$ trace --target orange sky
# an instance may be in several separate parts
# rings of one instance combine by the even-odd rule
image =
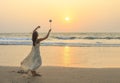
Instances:
[[[0,3],[0,32],[30,32],[38,25],[42,26],[41,27],[41,32],[46,32],[49,28],[49,24],[48,20],[51,19],[53,20],[52,26],[53,32],[104,32],[120,32],[120,0],[1,0]],[[66,21],[65,18],[68,17],[69,17],[70,20]]]

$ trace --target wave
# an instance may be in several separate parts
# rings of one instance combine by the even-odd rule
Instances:
[[[81,39],[93,40],[98,39],[104,39],[108,40],[112,39],[116,39],[120,40],[120,37],[64,37],[60,36],[62,37],[52,37],[48,39],[50,39],[57,40],[55,39],[60,40],[75,40],[78,39],[76,40]],[[0,40],[31,40],[31,38],[13,38],[15,37],[11,38],[13,37],[10,38],[0,37]]]
[[[67,46],[80,47],[120,47],[120,44],[108,43],[97,42],[93,43],[73,43],[59,42],[43,42],[42,41],[41,46]],[[0,41],[0,45],[32,45],[32,42],[28,41]]]
[[[78,39],[75,37],[54,37],[57,39],[67,40],[70,39]]]
[[[7,38],[1,37],[0,40],[31,40],[31,38]]]
[[[120,37],[53,37],[60,40],[67,40],[80,39],[86,39],[90,40],[97,39],[104,39],[108,40],[113,39],[120,39]]]
[[[82,39],[120,39],[120,37],[85,37]]]
[[[120,33],[55,33],[51,34],[49,38],[41,43],[41,45],[48,46],[120,46]],[[17,32],[16,34],[10,33],[12,34],[2,33],[4,34],[0,34],[0,44],[3,45],[31,45],[32,43],[31,38],[31,34],[23,34],[25,33],[21,34],[23,33],[18,34]],[[47,34],[40,34],[41,37],[43,37]]]

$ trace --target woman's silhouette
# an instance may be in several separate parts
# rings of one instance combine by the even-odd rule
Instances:
[[[51,31],[51,28],[48,32],[47,35],[43,38],[38,38],[38,34],[37,29],[41,27],[39,26],[36,28],[35,28],[32,34],[32,40],[33,44],[32,49],[28,56],[21,62],[21,68],[22,68],[24,72],[25,70],[28,74],[29,70],[32,74],[32,76],[39,76],[41,75],[36,73],[36,69],[37,69],[41,66],[42,62],[40,54],[40,48],[39,50],[40,42],[48,38],[49,35]]]

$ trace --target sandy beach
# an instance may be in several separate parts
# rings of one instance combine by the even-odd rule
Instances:
[[[120,59],[119,53],[120,47],[71,47],[63,46],[65,47],[53,46],[43,46],[39,49],[41,49],[41,53],[43,65],[36,71],[42,74],[42,77],[31,77],[30,75],[22,74],[17,73],[17,72],[19,69],[20,63],[30,51],[31,50],[31,46],[17,45],[1,45],[0,48],[0,83],[120,83],[120,78],[119,80],[120,74],[120,64],[119,57]]]
[[[0,69],[0,83],[120,83],[120,78],[119,80],[120,74],[120,69],[118,68],[76,68],[60,67],[51,67],[49,66],[40,68],[38,71],[41,75],[42,73],[42,77],[33,77],[23,74],[19,74],[15,72],[19,69],[16,67],[7,67],[1,66]]]

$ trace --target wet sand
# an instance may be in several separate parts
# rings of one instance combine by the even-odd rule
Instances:
[[[94,68],[120,68],[120,57],[119,50],[120,52],[120,47],[72,47],[62,46],[64,47],[56,46],[42,46],[41,48],[40,46],[40,51],[42,59],[43,64],[41,65],[46,66],[54,66],[71,67]],[[17,45],[1,45],[0,48],[0,66],[19,66],[21,61],[28,55],[31,50],[31,46]]]

